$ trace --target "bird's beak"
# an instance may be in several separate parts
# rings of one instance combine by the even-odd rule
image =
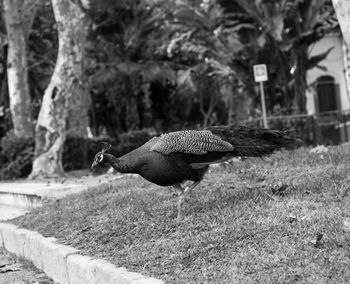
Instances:
[[[98,163],[95,161],[94,160],[91,166],[91,170],[92,169],[96,167]]]

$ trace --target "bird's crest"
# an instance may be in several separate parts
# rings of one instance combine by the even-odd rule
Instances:
[[[100,143],[101,147],[101,152],[104,153],[108,151],[112,148],[111,144],[110,144],[106,142],[102,142]]]

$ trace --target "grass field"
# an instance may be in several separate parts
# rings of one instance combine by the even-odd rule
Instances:
[[[106,259],[129,270],[160,278],[169,283],[350,283],[350,183],[350,144],[332,148],[328,153],[310,154],[308,149],[276,153],[267,161],[251,159],[213,168],[203,181],[186,201],[184,208],[184,218],[179,224],[176,220],[176,198],[169,189],[156,186],[140,178],[127,177],[107,187],[77,195],[46,206],[16,220],[19,225],[39,232],[46,236],[55,236],[60,242],[79,248],[83,253]],[[285,191],[278,191],[285,186]]]

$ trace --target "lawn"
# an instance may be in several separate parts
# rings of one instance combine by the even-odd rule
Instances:
[[[62,243],[74,246],[86,254],[106,259],[116,264],[141,273],[163,279],[169,283],[350,283],[350,230],[346,223],[350,217],[350,144],[331,148],[328,153],[311,154],[307,148],[276,153],[267,160],[249,159],[213,168],[203,181],[186,201],[184,208],[184,218],[179,224],[176,220],[176,209],[177,199],[170,189],[158,187],[140,178],[126,177],[104,188],[83,193],[45,206],[19,218],[14,222],[23,227],[38,231],[46,236],[54,236]]]

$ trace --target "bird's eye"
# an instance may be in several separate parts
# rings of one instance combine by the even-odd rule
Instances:
[[[98,157],[98,162],[101,162],[103,159],[103,154],[100,154]]]

